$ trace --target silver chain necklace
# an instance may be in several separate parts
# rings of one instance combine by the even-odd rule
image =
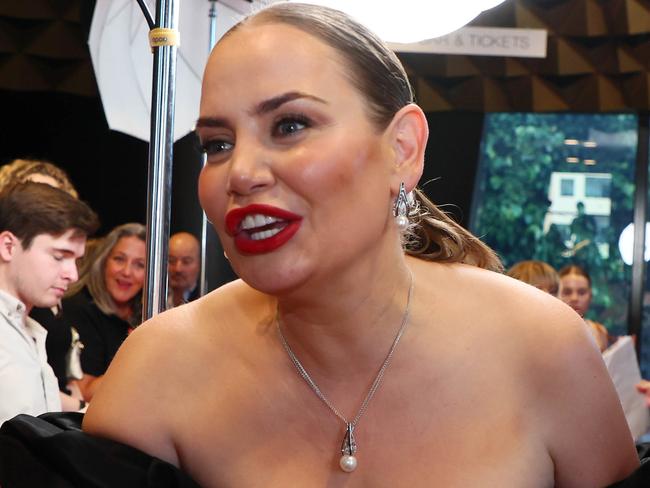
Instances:
[[[355,470],[357,466],[357,459],[355,455],[358,447],[354,436],[354,430],[366,410],[369,403],[381,384],[385,372],[389,365],[395,350],[404,332],[408,322],[413,285],[413,278],[411,274],[408,292],[407,302],[400,327],[394,340],[359,410],[351,422],[347,420],[323,393],[296,356],[289,345],[282,331],[279,313],[279,309],[276,318],[277,327],[281,342],[288,355],[298,372],[320,400],[340,419],[346,424],[346,430],[341,449],[342,455],[339,462],[340,468],[347,473]]]

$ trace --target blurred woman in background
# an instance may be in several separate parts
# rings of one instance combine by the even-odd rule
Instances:
[[[146,235],[145,227],[138,223],[128,223],[116,227],[98,244],[94,259],[87,272],[71,290],[70,296],[64,300],[65,322],[77,329],[84,347],[81,357],[81,363],[84,374],[79,384],[85,400],[90,402],[105,372],[118,349],[129,333],[141,320],[141,293],[143,286],[145,273]]]
[[[49,162],[42,160],[20,159],[16,159],[0,167],[0,188],[12,183],[20,183],[30,181],[48,184],[55,187],[63,190],[72,196],[78,199],[78,193],[72,184],[68,175],[64,170]]]
[[[527,260],[518,262],[507,271],[507,275],[520,281],[522,281],[554,296],[558,296],[559,286],[559,277],[557,271],[551,266],[543,261],[531,260]]]
[[[587,272],[579,266],[575,265],[568,265],[559,270],[560,282],[560,299],[570,306],[585,320],[591,331],[601,352],[605,350],[608,346],[609,338],[608,332],[605,326],[597,322],[584,318],[591,304],[592,296],[591,278]]]

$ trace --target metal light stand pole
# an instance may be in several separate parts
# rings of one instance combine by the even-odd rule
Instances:
[[[207,265],[207,241],[208,227],[209,223],[206,216],[205,212],[202,212],[201,243],[201,263],[199,283],[200,283],[200,295],[202,296],[206,294],[208,290],[208,286],[206,269]],[[209,16],[210,22],[208,52],[212,52],[211,51],[216,42],[217,20],[216,0],[210,0],[210,5]],[[202,163],[203,167],[206,163],[205,156]]]
[[[143,294],[143,319],[148,319],[165,309],[167,297],[167,272],[172,170],[176,61],[177,46],[161,46],[154,48],[150,147],[149,148],[149,159],[147,204],[147,235],[146,242],[148,254],[147,271]],[[158,0],[156,4],[155,26],[162,28],[178,29],[178,17],[177,0]],[[142,0],[137,0],[151,28],[151,18]]]

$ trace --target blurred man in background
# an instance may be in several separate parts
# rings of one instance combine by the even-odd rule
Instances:
[[[168,272],[169,278],[168,309],[198,298],[199,294],[198,278],[200,269],[199,242],[193,235],[187,232],[180,232],[171,236],[169,244],[169,255]]]

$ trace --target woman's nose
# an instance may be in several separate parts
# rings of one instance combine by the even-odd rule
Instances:
[[[229,195],[244,196],[260,191],[271,186],[274,180],[271,165],[270,159],[267,152],[257,143],[253,141],[248,142],[240,139],[235,148],[230,163],[228,172],[227,191]]]

